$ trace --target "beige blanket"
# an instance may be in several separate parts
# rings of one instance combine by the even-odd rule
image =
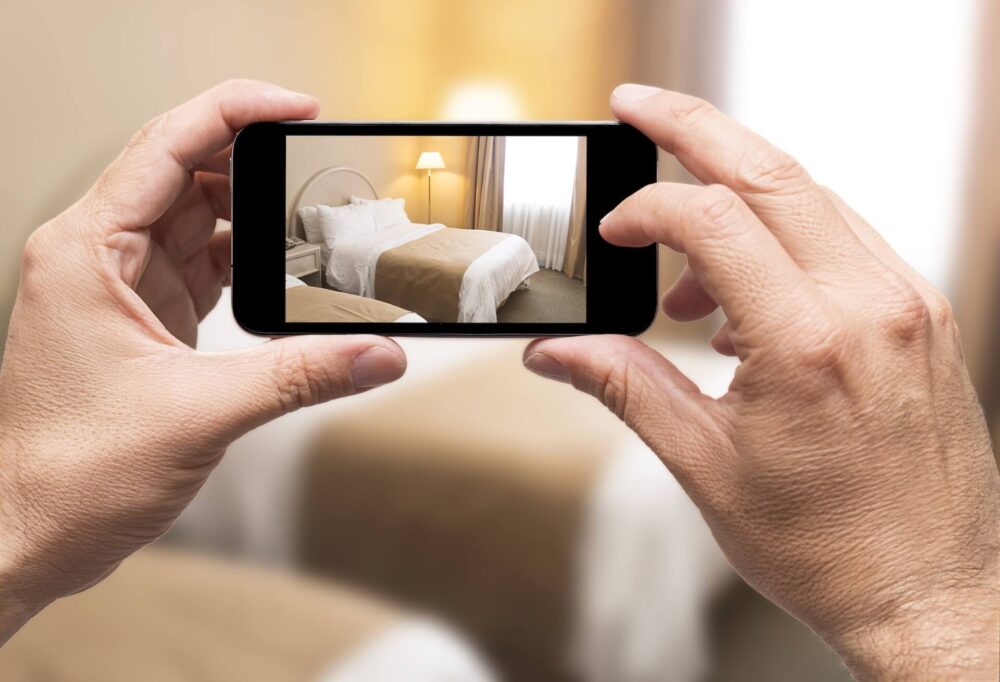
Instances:
[[[429,320],[452,322],[458,321],[460,291],[466,271],[474,260],[511,235],[500,232],[445,228],[383,252],[377,261],[375,277],[375,297],[379,300],[394,304],[415,312]]]
[[[147,549],[126,560],[114,574],[91,590],[56,602],[31,621],[0,651],[0,679],[7,681],[89,682],[209,680],[269,680],[274,682],[313,680],[337,661],[399,622],[404,615],[390,606],[345,588],[326,585],[300,577],[174,551]]]
[[[286,322],[394,322],[410,312],[385,302],[322,288],[307,286],[298,286],[286,289]]]
[[[300,544],[301,557],[308,568],[442,614],[476,638],[509,679],[563,680],[574,615],[577,553],[593,484],[625,428],[611,413],[573,388],[530,375],[521,365],[521,344],[513,344],[508,352],[431,382],[387,392],[375,411],[346,413],[329,421],[313,440],[303,474]]]

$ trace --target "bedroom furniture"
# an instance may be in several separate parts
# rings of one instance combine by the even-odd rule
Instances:
[[[93,588],[50,605],[13,637],[0,652],[0,679],[10,682],[45,680],[49,682],[122,682],[134,680],[239,680],[355,682],[360,665],[387,673],[360,679],[404,679],[425,682],[454,679],[488,682],[491,678],[474,666],[475,655],[460,638],[378,598],[345,587],[327,584],[285,571],[270,570],[160,546],[145,549],[125,561],[111,576]],[[429,660],[457,677],[411,674]],[[436,643],[435,650],[415,652],[406,639]]]
[[[658,679],[697,680],[706,662],[701,619],[712,591],[728,580],[729,572],[700,515],[654,455],[613,414],[587,395],[532,375],[521,367],[522,343],[511,343],[504,352],[477,358],[432,380],[381,396],[376,409],[329,416],[305,448],[301,471],[299,551],[304,568],[439,614],[473,637],[507,679],[584,680],[591,682],[633,682]]]
[[[422,152],[415,167],[416,170],[427,170],[428,190],[428,223],[432,223],[431,202],[431,180],[433,171],[447,168],[440,153],[435,151]]]
[[[322,286],[322,268],[320,248],[318,244],[303,243],[285,251],[286,265],[286,274],[299,278],[312,286]]]
[[[285,307],[285,321],[290,322],[426,322],[423,318],[405,309],[370,298],[366,298],[329,289],[305,285],[304,281],[286,274]]]
[[[291,413],[238,439],[171,533],[175,541],[216,547],[287,565],[300,558],[321,575],[353,579],[371,591],[440,613],[509,671],[522,672],[503,679],[608,682],[690,681],[704,679],[703,615],[716,590],[733,577],[698,512],[655,456],[598,401],[569,387],[531,375],[521,364],[524,340],[399,338],[410,362],[405,377],[378,390]],[[724,394],[738,361],[667,338],[660,349],[708,395]],[[199,350],[214,351],[264,343],[236,327],[225,296],[199,327]]]
[[[310,243],[319,243],[324,286],[349,293],[385,301],[414,312],[429,321],[496,323],[496,311],[519,286],[538,270],[538,261],[527,242],[517,235],[408,222],[391,225],[377,225],[370,235],[353,227],[356,221],[336,221],[333,213],[345,215],[356,207],[380,198],[372,183],[364,174],[352,168],[338,166],[319,170],[298,191],[289,207],[288,233],[296,236],[304,235]],[[397,215],[406,216],[400,205]]]

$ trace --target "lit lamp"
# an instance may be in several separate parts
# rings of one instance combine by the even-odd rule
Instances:
[[[415,168],[417,170],[427,170],[428,184],[428,223],[431,223],[431,179],[432,171],[447,168],[440,153],[435,151],[426,151],[421,153]]]

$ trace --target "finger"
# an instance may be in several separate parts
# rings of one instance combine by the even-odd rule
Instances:
[[[756,134],[723,114],[704,100],[680,93],[633,85],[623,85],[616,89],[612,99],[612,108],[619,119],[636,127],[664,149],[674,154],[689,171],[705,184],[720,183],[734,190],[770,229],[802,268],[827,280],[845,280],[847,276],[856,277],[858,267],[873,267],[872,259],[826,195],[797,161]]]
[[[708,294],[690,265],[686,265],[681,274],[664,296],[661,302],[662,307],[665,313],[674,320],[683,322],[701,319],[712,313],[718,306],[715,300]]]
[[[229,145],[238,130],[254,122],[313,118],[318,110],[317,101],[312,97],[288,91],[268,83],[240,80],[223,83],[171,111],[152,120],[135,135],[122,153],[105,172],[88,195],[87,203],[105,230],[113,231],[147,226],[160,217],[183,189],[189,174],[198,164]]]
[[[831,189],[824,187],[823,190],[860,240],[884,265],[903,277],[919,291],[923,294],[933,290],[930,284],[904,260],[899,256],[885,240],[863,217],[858,214],[837,194]]]
[[[197,323],[199,319],[182,274],[157,243],[153,242],[149,248],[145,266],[139,279],[134,286],[135,291],[170,334],[185,344],[193,347],[197,339]],[[141,315],[149,312],[137,311]]]
[[[371,389],[398,379],[405,372],[406,358],[401,348],[391,340],[375,336],[298,336],[274,340],[248,349],[224,353],[195,353],[193,371],[199,381],[213,387],[212,397],[213,412],[221,417],[215,431],[224,445],[255,427],[291,411]]]
[[[815,283],[796,265],[775,238],[741,200],[730,190],[721,186],[700,187],[673,183],[658,183],[646,187],[628,198],[602,220],[600,230],[603,237],[615,245],[638,246],[658,242],[687,255],[688,263],[713,300],[717,301],[737,329],[748,319],[754,332],[765,336],[787,332],[789,318],[811,312],[821,299],[822,294]]]
[[[217,173],[229,177],[231,169],[230,164],[232,153],[232,143],[224,149],[210,156],[195,165],[195,170]]]
[[[737,356],[734,344],[730,335],[731,327],[727,320],[720,328],[713,337],[710,342],[713,348],[719,353],[726,356]]]
[[[229,281],[231,246],[231,233],[227,230],[213,234],[206,247],[188,261],[182,270],[182,276],[193,304],[197,318],[200,322],[216,305],[221,295],[222,289]]]
[[[524,364],[530,370],[542,376],[571,383],[576,388],[597,398],[643,438],[687,489],[699,489],[713,479],[712,470],[720,464],[722,433],[719,427],[722,406],[701,393],[696,385],[663,356],[636,339],[623,336],[597,336],[539,340],[528,345],[524,353]]]
[[[151,226],[152,235],[178,267],[194,255],[202,250],[214,232],[218,219],[229,220],[231,216],[230,189],[227,177],[214,173],[196,172],[187,187],[162,217]]]

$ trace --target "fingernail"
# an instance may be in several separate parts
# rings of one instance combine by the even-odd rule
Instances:
[[[536,351],[526,357],[524,363],[529,370],[547,378],[563,382],[569,382],[569,376],[565,367],[551,356],[543,352]]]
[[[634,102],[645,99],[659,93],[664,91],[659,88],[647,85],[627,83],[616,87],[613,93],[613,98],[618,101],[623,102]]]
[[[405,364],[397,353],[378,346],[367,349],[355,356],[351,369],[352,382],[355,389],[362,389],[376,387],[398,379],[403,373],[405,369]]]

